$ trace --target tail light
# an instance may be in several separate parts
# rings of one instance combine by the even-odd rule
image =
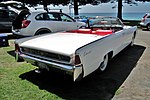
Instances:
[[[79,55],[75,55],[75,63],[73,64],[77,65],[81,64],[81,61]]]
[[[22,28],[26,28],[30,23],[32,21],[27,20],[23,20],[22,23]]]
[[[20,52],[20,49],[18,44],[15,44],[15,50],[16,52]]]

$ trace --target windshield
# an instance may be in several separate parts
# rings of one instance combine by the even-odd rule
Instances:
[[[118,26],[123,26],[122,22],[117,18],[113,17],[102,17],[98,18],[97,17],[94,21],[93,19],[93,23],[92,26],[98,26],[96,27],[101,26],[115,26],[113,25]]]

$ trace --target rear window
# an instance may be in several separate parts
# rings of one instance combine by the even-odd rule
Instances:
[[[40,13],[42,14],[38,14],[35,18],[37,20],[46,20],[57,21],[61,21],[60,18],[59,14],[55,13]]]
[[[95,25],[122,25],[122,24],[119,19],[115,18],[107,17],[104,17],[96,19],[96,21],[92,24]]]

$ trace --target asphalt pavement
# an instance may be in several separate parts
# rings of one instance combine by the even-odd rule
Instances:
[[[137,60],[134,67],[130,72],[130,73],[126,79],[120,87],[119,86],[118,92],[113,98],[113,100],[150,100],[150,31],[144,30],[139,29],[135,41],[135,45],[132,47],[137,49],[132,53],[136,55],[130,56],[134,58],[128,58],[132,61],[133,63],[136,58]],[[129,64],[131,63],[127,62],[128,65],[131,65]],[[139,55],[141,56],[138,56]]]

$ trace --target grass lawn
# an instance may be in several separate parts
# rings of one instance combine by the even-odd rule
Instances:
[[[111,67],[108,67],[107,71],[103,73],[100,73],[94,72],[90,75],[84,78],[78,83],[74,83],[72,79],[69,75],[65,75],[60,73],[59,74],[54,71],[42,73],[43,74],[38,74],[34,72],[34,69],[36,69],[36,67],[29,64],[25,62],[15,62],[14,53],[14,43],[13,45],[14,40],[9,40],[10,46],[8,47],[1,47],[0,50],[0,100],[60,100],[64,99],[71,100],[109,100],[115,95],[119,95],[122,91],[118,90],[119,88],[126,78],[131,70],[127,70],[134,68],[135,64],[133,63],[131,64],[130,68],[122,67],[122,63],[123,65],[127,60],[128,62],[128,55],[134,55],[134,49],[123,52],[112,60],[112,62],[110,62]],[[131,52],[130,54],[125,54],[129,52],[128,51],[132,51]],[[119,62],[122,61],[124,62]]]
[[[35,69],[35,67],[31,65],[26,63],[27,62],[15,62],[15,60],[13,56],[12,56],[14,53],[14,47],[13,40],[10,41],[10,46],[8,47],[1,47],[0,50],[0,100],[60,100],[61,98],[56,95],[45,90],[39,89],[39,87],[31,82],[27,80],[23,80],[21,77],[21,75],[34,69]]]

